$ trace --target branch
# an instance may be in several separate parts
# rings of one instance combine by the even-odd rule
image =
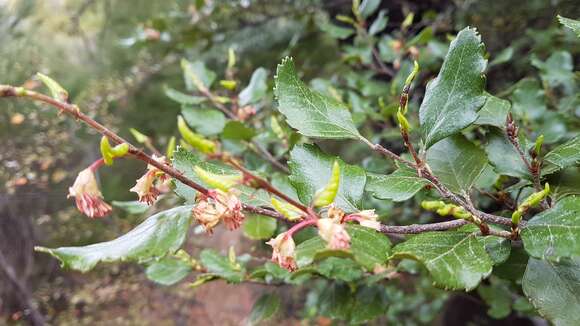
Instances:
[[[118,144],[127,143],[129,147],[129,153],[138,159],[154,166],[168,175],[178,180],[188,186],[205,195],[209,195],[209,190],[201,185],[188,178],[180,171],[167,164],[157,161],[147,154],[118,135],[80,111],[76,105],[58,101],[46,95],[42,94],[19,87],[4,85],[0,85],[0,97],[27,97],[50,105],[84,123],[109,139]],[[454,229],[469,223],[464,220],[454,220],[456,221],[443,222],[421,225],[393,226],[381,225],[380,231],[384,233],[403,234],[412,234],[431,231],[440,231]],[[281,214],[270,209],[243,204],[243,209],[248,212],[254,213],[271,217],[288,222],[288,220]],[[380,145],[374,145],[367,140],[363,138],[366,143],[373,148],[377,148],[379,152],[405,164],[414,167],[413,163],[403,159]],[[501,217],[477,211],[482,220],[498,224],[511,225],[511,220]],[[464,202],[441,185],[435,177],[435,181],[431,181],[438,190],[443,191],[442,195],[463,206]],[[290,203],[300,208],[305,206],[290,199]],[[283,193],[274,194],[284,199],[287,197]],[[467,210],[471,212],[467,206]]]

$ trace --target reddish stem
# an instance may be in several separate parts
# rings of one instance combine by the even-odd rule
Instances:
[[[292,237],[294,233],[295,233],[304,228],[309,226],[316,225],[317,221],[318,220],[314,218],[310,218],[302,221],[292,226],[286,233],[286,237]]]

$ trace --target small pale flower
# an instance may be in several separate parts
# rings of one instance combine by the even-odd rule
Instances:
[[[345,215],[345,212],[341,209],[337,207],[333,204],[331,204],[328,208],[327,213],[327,217],[338,223],[342,223]]]
[[[148,165],[146,173],[142,177],[137,180],[136,184],[130,191],[137,193],[139,198],[139,201],[147,203],[149,205],[153,204],[161,192],[160,189],[163,189],[163,181],[166,181],[168,178],[164,173],[154,166]],[[158,157],[154,155],[153,157],[156,161],[161,162],[165,162],[165,157]],[[156,185],[156,181],[159,181],[160,185]]]
[[[270,245],[273,249],[272,257],[272,261],[276,263],[280,266],[290,271],[294,271],[298,268],[295,259],[295,243],[292,237],[287,234],[287,232],[283,232],[276,237],[269,240],[266,244]]]
[[[330,218],[322,218],[317,221],[318,232],[321,238],[325,240],[329,249],[333,249],[337,250],[342,249],[346,249],[350,248],[350,237],[346,231],[344,225]]]
[[[243,207],[241,202],[237,196],[231,191],[227,193],[220,192],[218,194],[218,198],[225,206],[225,211],[223,216],[223,220],[226,226],[230,230],[234,230],[239,228],[245,217],[242,211]]]
[[[360,225],[366,227],[374,229],[378,231],[380,231],[380,227],[381,225],[379,221],[377,220],[378,216],[375,212],[374,208],[371,210],[364,210],[354,214],[351,214],[356,217]]]
[[[69,193],[68,197],[75,197],[76,206],[81,212],[89,217],[94,218],[102,217],[110,213],[112,209],[104,200],[101,192],[98,187],[94,173],[91,168],[87,168],[79,173],[72,187],[69,188]]]

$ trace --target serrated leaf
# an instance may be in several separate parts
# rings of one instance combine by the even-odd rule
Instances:
[[[532,179],[529,171],[514,147],[507,139],[504,133],[498,129],[493,129],[487,137],[487,142],[485,149],[488,158],[495,171],[499,174],[511,176],[526,179]],[[524,141],[521,148],[526,148],[526,144]]]
[[[192,270],[192,265],[182,260],[172,257],[165,257],[165,258],[148,266],[145,272],[148,279],[160,284],[168,286],[176,283],[180,281],[188,275]]]
[[[239,121],[228,121],[225,126],[221,135],[223,139],[244,140],[251,140],[256,134],[255,129],[247,127],[245,124]]]
[[[421,105],[419,114],[423,139],[426,147],[428,148],[440,140],[458,132],[472,123],[477,119],[477,111],[484,105],[485,99],[484,88],[486,79],[483,75],[486,65],[483,46],[481,39],[476,30],[468,27],[459,32],[456,38],[452,41],[440,72],[435,80],[428,84],[424,100]]]
[[[560,23],[570,29],[580,38],[580,21],[578,20],[568,18],[558,15],[558,19]]]
[[[374,194],[372,195],[379,199],[389,199],[397,202],[407,200],[415,195],[419,191],[425,187],[429,182],[423,178],[418,177],[415,171],[405,167],[401,167],[390,175],[369,174],[367,179],[366,190]]]
[[[484,169],[487,163],[487,158],[484,151],[461,135],[456,135],[440,141],[431,147],[427,152],[427,161],[433,173],[438,177],[441,182],[454,192],[468,194],[471,188]]]
[[[184,105],[195,105],[200,104],[206,101],[207,100],[205,97],[189,95],[178,91],[172,88],[165,86],[164,89],[165,95],[174,101]]]
[[[249,83],[247,87],[242,90],[239,94],[239,105],[242,106],[255,103],[263,99],[267,92],[268,88],[266,82],[268,77],[268,73],[266,69],[260,67],[254,71],[252,75]]]
[[[580,324],[580,284],[580,262],[578,259],[572,260],[565,259],[558,263],[552,261],[530,258],[522,283],[523,291],[533,305],[541,315],[549,320],[557,326],[571,326]]]
[[[278,109],[287,119],[288,124],[299,131],[303,135],[310,137],[333,139],[360,138],[360,135],[354,124],[350,113],[346,105],[333,98],[321,94],[308,88],[298,77],[296,73],[293,60],[290,58],[285,58],[277,69],[275,93],[278,103]]]
[[[290,160],[288,163],[291,173],[290,180],[302,202],[307,205],[312,201],[316,191],[324,187],[327,183],[331,176],[332,167],[335,160],[337,160],[340,166],[340,185],[335,200],[336,205],[348,212],[356,211],[360,205],[363,194],[366,181],[365,171],[361,167],[346,164],[339,158],[324,153],[314,145],[297,145],[292,150],[290,154]]]
[[[216,251],[212,249],[204,249],[200,255],[200,262],[209,272],[214,274],[230,282],[234,283],[238,283],[242,281],[244,277],[245,271],[242,267],[232,263],[227,257],[221,255]]]
[[[492,95],[488,95],[486,101],[484,105],[478,113],[478,117],[475,124],[482,125],[489,125],[497,127],[503,129],[505,128],[507,115],[510,110],[511,106],[510,102],[506,100],[501,99]]]
[[[526,251],[533,257],[546,259],[557,260],[563,257],[580,257],[580,198],[576,196],[571,196],[562,199],[553,207],[533,217],[521,231],[521,235]]]
[[[429,232],[420,234],[394,247],[392,258],[410,258],[422,262],[430,272],[436,285],[449,289],[461,289],[470,290],[474,288],[492,272],[493,262],[486,251],[484,241],[473,232],[452,231],[444,232]]]
[[[258,215],[251,215],[246,218],[243,224],[243,230],[245,235],[252,240],[256,240],[267,239],[271,238],[274,233],[276,229],[277,224],[274,218]]]
[[[191,126],[197,132],[202,135],[207,136],[219,134],[223,131],[226,124],[226,120],[223,113],[214,109],[206,108],[200,108],[184,106],[181,111],[183,117],[189,126]]]
[[[276,314],[279,309],[281,302],[279,296],[273,293],[269,293],[263,295],[255,302],[251,312],[249,319],[250,325],[254,325],[265,320],[269,319]]]
[[[544,160],[546,167],[542,168],[543,174],[549,174],[565,168],[569,166],[580,164],[580,136],[576,136],[576,137],[570,140],[565,143],[558,146],[548,153],[544,158]]]
[[[183,243],[190,225],[192,206],[181,206],[154,214],[129,232],[116,239],[109,241],[86,246],[53,248],[36,247],[36,251],[46,252],[60,260],[62,266],[84,272],[91,270],[98,262],[134,261],[143,263],[176,251]]]

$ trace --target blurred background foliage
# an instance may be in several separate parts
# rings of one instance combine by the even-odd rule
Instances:
[[[420,1],[382,1],[367,19],[371,23],[381,15],[389,17],[375,35],[364,37],[348,32],[335,15],[350,15],[352,1],[224,0],[171,1],[155,0],[0,0],[0,83],[41,87],[32,76],[39,71],[52,76],[68,89],[73,103],[124,137],[132,138],[128,128],[134,128],[151,137],[160,148],[176,133],[175,120],[182,107],[165,96],[166,87],[184,89],[179,61],[183,58],[202,61],[221,75],[225,70],[228,48],[236,50],[238,79],[247,82],[256,67],[267,68],[269,90],[276,65],[286,54],[295,57],[304,79],[316,89],[347,101],[354,114],[355,122],[374,121],[364,126],[397,151],[402,150],[391,114],[404,78],[412,68],[410,58],[418,56],[425,81],[438,71],[451,34],[467,25],[478,27],[491,58],[487,78],[487,91],[510,98],[515,108],[536,106],[538,116],[524,117],[530,130],[541,130],[551,144],[578,130],[580,114],[576,74],[580,45],[572,33],[564,31],[555,21],[556,14],[574,18],[580,16],[578,1],[480,1],[442,0]],[[98,139],[95,133],[45,107],[23,102],[1,101],[0,109],[0,318],[14,324],[45,321],[55,324],[91,324],[109,320],[114,324],[238,324],[249,314],[253,303],[266,288],[260,285],[229,286],[221,283],[193,290],[185,282],[165,289],[147,280],[141,268],[130,264],[101,267],[87,275],[61,271],[52,259],[32,253],[35,243],[50,246],[86,244],[110,239],[130,229],[142,218],[118,209],[110,219],[90,220],[80,215],[65,195],[77,172],[99,157]],[[415,276],[418,266],[409,263],[410,279],[401,279],[365,294],[381,302],[386,312],[377,323],[387,322],[410,325],[470,321],[482,324],[491,322],[486,312],[489,292],[504,291],[509,285],[493,281],[486,289],[467,294],[447,293],[434,288],[427,279]],[[306,288],[280,287],[286,309],[282,314],[283,323],[294,324],[303,318],[325,326],[334,312],[324,304],[329,296],[348,292],[344,285],[322,280]],[[106,200],[135,200],[128,190],[143,168],[139,162],[121,162],[99,175]],[[368,198],[381,208],[382,214],[401,223],[420,222],[426,220],[413,203],[398,205]],[[217,234],[209,240],[193,238],[187,247],[195,252],[201,243],[223,249],[241,240],[239,235]],[[346,161],[360,162],[363,150],[359,145],[343,146],[328,141],[319,145],[329,152],[339,153]],[[522,315],[534,315],[527,304],[514,297],[514,313],[501,315],[504,323],[532,323]],[[369,171],[383,172],[390,164],[371,156],[361,162]],[[424,88],[417,87],[411,104],[415,112]],[[401,28],[410,12],[415,14],[414,23]],[[449,309],[450,305],[467,307],[462,311]],[[387,68],[377,65],[377,55]],[[270,94],[267,109],[274,105]],[[546,113],[544,107],[557,108]]]

